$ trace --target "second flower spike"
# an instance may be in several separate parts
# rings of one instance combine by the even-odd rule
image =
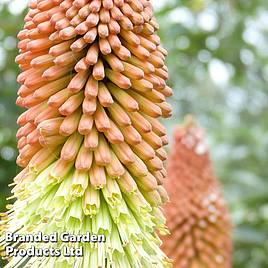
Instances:
[[[167,217],[167,224],[170,230],[171,234],[164,238],[163,249],[168,256],[173,259],[174,264],[174,268],[231,268],[232,251],[231,232],[231,225],[228,210],[222,195],[219,184],[215,176],[209,156],[209,152],[205,142],[204,132],[189,116],[184,125],[177,127],[174,132],[174,144],[170,156],[168,164],[168,175],[169,179],[166,184],[168,192],[170,196],[170,201],[165,207],[165,214]]]

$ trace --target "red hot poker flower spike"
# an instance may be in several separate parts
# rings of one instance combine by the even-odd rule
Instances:
[[[21,85],[18,94],[17,104],[27,109],[17,120],[20,127],[17,135],[19,152],[17,164],[25,169],[15,178],[13,193],[16,200],[1,221],[0,230],[21,234],[42,232],[46,233],[59,232],[82,233],[86,231],[106,236],[106,242],[97,246],[85,245],[83,258],[43,258],[11,257],[7,267],[74,267],[81,268],[94,267],[121,267],[128,268],[153,267],[157,268],[169,266],[169,261],[159,246],[161,242],[156,234],[156,229],[166,233],[165,219],[159,206],[168,199],[161,186],[166,175],[163,163],[166,157],[163,147],[167,144],[166,129],[158,122],[159,117],[168,118],[171,114],[171,107],[165,100],[173,93],[166,83],[168,75],[164,60],[167,53],[161,46],[157,35],[158,25],[153,14],[152,4],[147,0],[32,0],[29,5],[30,9],[25,18],[24,29],[18,34],[20,55],[15,59],[22,71],[17,80]],[[28,249],[32,244],[11,244],[11,246]],[[1,243],[1,249],[5,247],[7,243]],[[56,246],[62,248],[64,243]]]
[[[167,223],[171,233],[169,236],[164,237],[163,249],[168,256],[174,260],[174,268],[231,268],[231,253],[232,249],[231,236],[231,226],[228,212],[212,167],[208,151],[204,143],[204,132],[190,120],[184,125],[176,128],[174,135],[174,142],[168,164],[168,174],[169,180],[166,185],[168,193],[170,196],[170,202],[165,207],[165,212],[167,219]]]

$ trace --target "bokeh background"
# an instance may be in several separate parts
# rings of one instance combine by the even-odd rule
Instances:
[[[192,113],[199,123],[207,129],[208,138],[216,171],[223,184],[235,227],[234,236],[234,268],[268,268],[268,262],[268,85],[268,4],[266,0],[153,0],[158,20],[161,26],[160,34],[165,48],[169,50],[168,64],[170,72],[170,84],[174,89],[175,94],[171,100],[174,110],[174,116],[165,122],[171,135],[174,124],[180,123],[186,114]],[[17,129],[16,119],[21,110],[15,106],[17,85],[16,76],[19,70],[14,62],[16,54],[16,35],[21,27],[27,0],[0,0],[0,208],[4,210],[9,190],[7,186],[18,171],[15,161],[17,155],[15,134]]]

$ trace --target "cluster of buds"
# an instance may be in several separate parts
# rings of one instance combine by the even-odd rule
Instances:
[[[172,235],[164,237],[163,249],[168,256],[174,260],[174,268],[231,268],[231,253],[232,249],[231,236],[231,225],[226,205],[222,196],[220,187],[213,171],[207,148],[204,142],[204,131],[201,129],[189,118],[185,124],[177,128],[174,133],[174,144],[171,153],[167,170],[169,179],[166,184],[168,193],[170,197],[170,201],[165,208],[165,212],[167,219],[167,224]]]
[[[26,16],[24,29],[18,34],[20,55],[15,59],[22,71],[17,80],[21,85],[18,91],[17,105],[28,109],[17,119],[20,126],[17,134],[19,154],[17,164],[23,168],[14,180],[13,196],[16,200],[6,213],[2,214],[1,227],[2,234],[6,231],[19,234],[43,232],[47,233],[67,231],[71,233],[89,231],[95,234],[106,234],[107,243],[88,247],[83,258],[10,257],[8,267],[93,267],[122,267],[126,268],[155,267],[159,268],[169,266],[169,260],[159,248],[160,240],[156,234],[156,230],[166,233],[165,220],[160,207],[168,198],[163,185],[166,173],[163,162],[166,158],[166,153],[163,147],[167,144],[166,130],[158,120],[161,116],[167,119],[171,114],[171,108],[165,99],[172,95],[172,91],[166,84],[168,73],[164,60],[167,53],[160,45],[160,40],[156,33],[158,25],[153,14],[153,8],[149,0],[34,0],[29,3],[30,10]],[[22,243],[13,247],[26,248],[32,245]],[[2,240],[0,244],[3,250],[7,244]]]

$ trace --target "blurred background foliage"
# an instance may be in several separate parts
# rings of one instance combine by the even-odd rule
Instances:
[[[171,100],[174,110],[174,116],[166,123],[171,135],[173,126],[181,122],[183,117],[189,113],[193,114],[201,125],[207,129],[209,142],[217,173],[224,186],[226,197],[229,202],[235,228],[234,235],[234,268],[268,268],[268,155],[267,151],[268,143],[268,7],[267,0],[160,0],[153,0],[158,20],[161,26],[160,33],[163,44],[169,51],[168,64],[170,71],[170,84],[174,89],[175,94]],[[15,105],[17,85],[16,80],[18,69],[14,61],[17,52],[16,47],[16,34],[21,27],[26,0],[0,0],[0,197],[0,206],[3,211],[9,191],[7,185],[18,171],[15,163],[16,153],[16,119],[20,111]]]

